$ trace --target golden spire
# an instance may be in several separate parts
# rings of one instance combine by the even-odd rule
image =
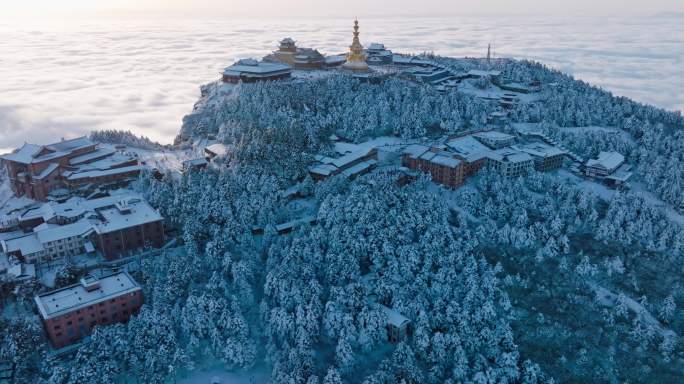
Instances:
[[[357,71],[368,71],[368,66],[366,62],[366,56],[363,50],[363,46],[360,42],[359,37],[359,24],[357,19],[355,19],[354,24],[353,40],[350,46],[350,50],[347,56],[347,62],[342,66],[346,69]]]

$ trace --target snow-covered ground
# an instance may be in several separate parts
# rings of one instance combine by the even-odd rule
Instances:
[[[167,171],[180,171],[182,168],[182,163],[187,160],[193,159],[202,156],[198,151],[193,149],[179,150],[174,150],[154,151],[131,147],[127,147],[126,150],[130,152],[135,153],[139,156],[140,161],[151,167],[156,168],[162,172]]]

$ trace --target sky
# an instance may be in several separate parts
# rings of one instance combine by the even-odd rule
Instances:
[[[117,0],[0,0],[1,12],[8,17],[102,17],[113,16],[136,17],[172,16],[185,17],[235,17],[248,18],[271,17],[369,17],[373,16],[384,17],[390,16],[501,15],[509,14],[571,16],[595,16],[600,15],[637,16],[676,13],[684,13],[684,1],[680,0],[508,0],[348,0],[341,1],[319,0]]]

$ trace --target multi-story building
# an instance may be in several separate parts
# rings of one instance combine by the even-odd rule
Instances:
[[[335,60],[329,61],[318,50],[310,48],[301,48],[297,47],[295,41],[290,38],[286,38],[280,41],[279,49],[264,57],[264,61],[274,63],[274,62],[286,64],[295,69],[300,70],[322,69],[330,65],[340,65]]]
[[[446,145],[456,158],[461,159],[464,163],[464,172],[466,178],[475,174],[486,165],[487,154],[492,151],[480,142],[471,136],[462,136],[453,138],[447,141]]]
[[[105,325],[127,321],[132,315],[137,314],[143,303],[142,289],[138,284],[128,273],[124,271],[99,279],[88,277],[82,279],[79,283],[35,296],[35,301],[47,336],[55,348],[60,348],[76,342],[90,334],[97,325]]]
[[[1,250],[10,256],[14,256],[28,263],[41,263],[55,259],[65,257],[81,254],[94,251],[93,245],[90,241],[89,237],[93,232],[92,222],[85,220],[74,223],[65,225],[42,224],[35,228],[34,232],[21,237],[0,241]]]
[[[138,195],[133,193],[125,193],[89,200],[75,197],[64,203],[46,203],[38,207],[30,208],[19,217],[20,227],[29,232],[0,240],[0,250],[25,262],[39,263],[80,254],[94,252],[97,248],[108,260],[145,247],[162,247],[164,239],[163,217]]]
[[[408,168],[422,171],[430,174],[433,181],[454,188],[460,187],[464,182],[465,178],[464,163],[456,158],[454,153],[438,148],[432,148],[427,146],[415,144],[416,145],[410,145],[402,152],[402,165]]]
[[[486,131],[473,134],[475,138],[484,144],[493,149],[499,149],[513,145],[515,142],[515,136],[500,132],[496,131]]]
[[[605,177],[615,172],[625,161],[624,156],[617,152],[600,152],[600,153],[597,159],[592,159],[588,160],[585,166],[585,174],[590,177]]]
[[[222,76],[222,80],[226,83],[253,82],[285,79],[291,77],[292,68],[287,64],[276,62],[262,62],[252,59],[243,59],[224,69]]]
[[[517,177],[528,174],[534,168],[534,160],[529,154],[510,148],[505,148],[494,151],[491,151],[487,156],[487,166],[491,169],[507,177]]]
[[[567,152],[553,146],[538,142],[536,143],[532,143],[514,146],[511,148],[529,154],[534,160],[534,166],[536,170],[543,172],[560,168],[563,164],[564,158]]]
[[[99,184],[127,180],[137,177],[143,168],[135,157],[118,153],[112,148],[105,146],[101,146],[85,137],[70,140],[64,140],[57,143],[46,145],[25,144],[20,148],[9,154],[0,156],[0,160],[7,170],[14,193],[18,196],[23,195],[36,200],[45,201],[54,190],[65,188],[75,188],[87,183],[94,183]]]
[[[164,237],[163,217],[146,202],[141,199],[131,198],[117,202],[113,207],[109,207],[96,211],[101,219],[94,224],[95,236],[95,245],[107,259],[114,259],[128,252],[147,247],[159,248],[163,245]]]

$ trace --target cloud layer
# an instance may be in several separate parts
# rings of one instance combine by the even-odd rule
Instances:
[[[110,21],[105,24],[77,22],[67,25],[0,24],[0,59],[0,148],[14,147],[26,141],[43,142],[83,134],[95,129],[119,129],[130,130],[165,143],[171,142],[179,129],[182,117],[190,111],[199,94],[199,85],[218,79],[218,71],[240,57],[260,57],[272,50],[280,38],[290,35],[303,45],[316,47],[327,53],[343,52],[351,41],[351,21],[333,19],[310,21],[300,19],[291,21],[249,21],[245,20],[203,21]],[[684,24],[675,19],[567,19],[471,17],[446,19],[361,19],[362,42],[380,41],[397,52],[431,51],[448,56],[484,56],[488,42],[493,42],[496,55],[536,59],[621,95],[669,109],[684,110],[684,78],[680,75],[684,62]]]

